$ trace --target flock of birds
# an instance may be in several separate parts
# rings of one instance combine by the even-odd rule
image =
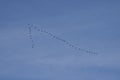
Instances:
[[[45,34],[49,35],[50,37],[60,41],[64,43],[70,47],[75,49],[76,50],[85,52],[91,54],[95,54],[95,55],[99,53],[92,51],[84,49],[81,48],[73,44],[68,41],[61,38],[55,35],[50,32],[47,31],[43,29],[38,27],[39,26],[35,26],[32,24],[28,24],[29,36],[30,39],[32,43],[32,48],[36,47],[35,46],[34,40],[32,34],[32,29],[34,29]]]

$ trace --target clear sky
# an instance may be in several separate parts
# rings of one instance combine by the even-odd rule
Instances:
[[[120,0],[0,0],[0,80],[120,80]],[[69,42],[69,43],[79,47],[83,49],[99,53],[96,55],[75,49],[62,41],[58,40],[47,34],[43,32],[37,30],[42,27],[45,30],[52,34]],[[31,28],[32,32],[32,39],[30,39],[29,34],[29,29],[27,24],[35,24],[32,26],[37,26],[37,29]],[[34,48],[31,47],[34,43]]]

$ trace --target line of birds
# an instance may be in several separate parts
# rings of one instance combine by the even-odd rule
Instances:
[[[33,49],[35,45],[32,34],[32,29],[33,25],[27,24],[31,26],[28,26],[28,32],[29,30],[28,35],[29,33],[29,39],[30,39],[32,43],[32,47]]]
[[[32,24],[29,28],[29,32],[30,38],[32,41],[32,48],[34,48],[34,42],[32,37],[31,30],[32,28],[37,30],[38,31],[46,34],[57,40],[58,40],[64,43],[70,47],[75,48],[73,49],[81,51],[91,54],[99,54],[96,52],[84,49],[81,48],[73,44],[68,41],[61,38],[45,30],[41,28],[38,28],[38,26],[33,26]]]

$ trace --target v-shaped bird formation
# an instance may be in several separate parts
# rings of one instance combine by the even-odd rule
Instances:
[[[29,37],[32,43],[32,49],[33,47],[34,49],[35,45],[32,33],[32,29],[34,29],[39,32],[46,34],[52,38],[53,38],[62,42],[70,47],[75,49],[76,50],[85,52],[90,54],[94,54],[95,55],[99,53],[92,51],[80,48],[80,47],[73,44],[68,41],[61,38],[55,35],[50,32],[49,32],[46,30],[45,30],[39,26],[36,26],[32,24],[28,24]]]

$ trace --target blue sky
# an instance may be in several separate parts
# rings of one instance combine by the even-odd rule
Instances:
[[[120,80],[120,30],[120,1],[118,0],[0,0],[0,80]],[[68,41],[76,46],[79,46],[80,48],[96,52],[99,54],[95,55],[74,49],[74,48],[70,47],[61,41],[53,38],[47,34],[41,32],[36,29],[32,28],[32,38],[34,42],[34,48],[31,47],[32,43],[31,39],[29,39],[29,32],[27,24],[32,24],[38,28],[42,28],[56,36]]]

